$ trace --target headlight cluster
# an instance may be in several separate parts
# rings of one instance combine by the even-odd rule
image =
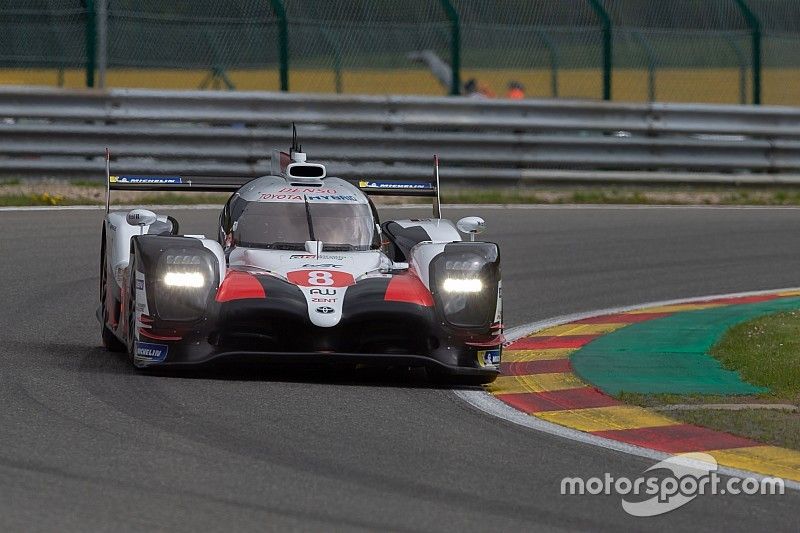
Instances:
[[[446,278],[443,283],[443,291],[450,293],[477,293],[483,291],[483,282],[477,278]]]
[[[178,255],[168,254],[166,257],[166,271],[163,277],[163,281],[166,286],[171,287],[199,288],[204,287],[207,281],[203,273],[200,269],[203,264],[203,259],[197,255]]]
[[[213,282],[216,278],[218,269],[216,257],[206,249],[187,248],[185,249],[168,249],[164,251],[159,261],[157,273],[159,288],[155,296],[159,317],[166,320],[195,320],[203,316],[211,294]]]
[[[496,245],[489,243],[454,243],[446,246],[444,252],[431,262],[431,277],[438,306],[443,312],[445,320],[454,326],[478,328],[489,325],[494,316],[497,298],[497,287],[499,279],[499,258]]]
[[[163,280],[165,285],[171,287],[176,287],[199,288],[205,286],[206,280],[201,272],[167,272],[164,276]]]

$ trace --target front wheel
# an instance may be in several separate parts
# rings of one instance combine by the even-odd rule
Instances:
[[[136,280],[136,262],[134,256],[131,262],[129,270],[130,274],[128,292],[126,313],[127,323],[127,346],[126,346],[131,364],[135,366],[136,334],[136,292],[135,288]]]

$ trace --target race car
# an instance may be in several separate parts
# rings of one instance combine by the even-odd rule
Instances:
[[[455,224],[440,216],[438,161],[431,182],[351,181],[327,176],[325,165],[310,162],[294,141],[290,152],[273,152],[270,174],[256,179],[192,178],[177,176],[112,176],[107,152],[107,200],[101,240],[99,317],[104,346],[110,350],[127,352],[135,368],[178,367],[236,358],[293,365],[340,364],[425,368],[434,379],[474,384],[491,382],[498,376],[503,342],[502,297],[499,248],[495,243],[474,241],[485,225],[479,217],[466,217]],[[110,211],[110,194],[115,190],[231,191],[232,195],[222,209],[215,240],[202,235],[180,235],[177,219],[142,209]],[[434,218],[379,221],[373,195],[425,196],[433,198]],[[465,242],[459,231],[471,236]]]

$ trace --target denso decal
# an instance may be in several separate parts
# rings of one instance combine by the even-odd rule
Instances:
[[[342,266],[343,265],[333,264],[305,264],[301,266],[304,268],[341,268]]]
[[[151,363],[154,362],[162,362],[165,360],[168,353],[168,346],[166,345],[140,342],[136,342],[135,352],[135,356],[138,360]]]
[[[329,189],[309,188],[287,187],[283,187],[276,192],[281,193],[308,194],[336,194],[339,192],[335,189]]]
[[[347,272],[324,270],[318,270],[300,270],[289,272],[287,276],[288,281],[296,285],[306,287],[346,287],[355,283],[353,276]]]
[[[484,350],[478,350],[477,355],[479,365],[483,367],[488,366],[495,366],[500,364],[501,357],[500,354],[500,349]]]

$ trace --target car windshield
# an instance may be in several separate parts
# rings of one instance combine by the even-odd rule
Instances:
[[[302,250],[306,241],[313,240],[323,241],[323,250],[367,250],[372,247],[375,230],[375,223],[368,204],[362,204],[302,202],[248,202],[234,224],[233,236],[236,243],[243,246],[279,249]]]

